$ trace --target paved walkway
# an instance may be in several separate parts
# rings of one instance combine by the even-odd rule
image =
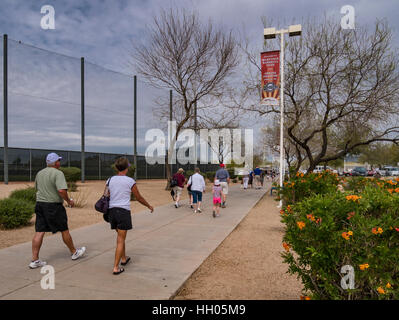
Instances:
[[[132,262],[126,267],[123,274],[116,276],[112,275],[112,269],[116,239],[116,235],[105,222],[71,231],[75,246],[87,246],[87,252],[83,258],[75,261],[71,260],[67,249],[63,243],[60,234],[45,238],[40,257],[55,268],[55,289],[42,290],[40,282],[44,275],[40,273],[40,268],[31,271],[27,266],[31,257],[31,242],[25,243],[0,250],[0,299],[167,299],[171,298],[188,278],[234,229],[263,195],[267,189],[259,190],[242,190],[239,185],[234,185],[230,190],[226,209],[222,209],[221,216],[215,219],[212,216],[211,194],[205,193],[203,210],[201,214],[194,214],[188,206],[187,201],[183,202],[183,206],[177,209],[171,204],[155,208],[153,215],[147,210],[133,215],[133,230],[129,231],[126,242],[126,254],[132,257]]]

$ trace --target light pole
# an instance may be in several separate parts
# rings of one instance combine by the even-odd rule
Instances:
[[[291,36],[297,36],[301,35],[302,28],[301,25],[292,25],[285,29],[277,30],[274,28],[264,28],[264,40],[275,38],[278,33],[280,36],[280,77],[281,81],[280,88],[280,170],[279,179],[281,189],[283,185],[285,171],[284,166],[284,149],[283,145],[284,129],[284,34],[287,33]],[[280,200],[279,207],[282,207],[282,200]]]

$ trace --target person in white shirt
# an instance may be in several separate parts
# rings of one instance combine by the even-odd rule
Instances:
[[[153,208],[139,193],[135,180],[126,175],[130,166],[129,161],[123,157],[116,159],[115,166],[118,171],[117,175],[112,177],[107,180],[110,197],[109,208],[109,221],[111,225],[111,229],[115,229],[117,233],[117,245],[115,255],[113,274],[117,275],[123,272],[125,268],[119,267],[119,263],[124,266],[130,261],[130,257],[126,256],[125,251],[125,241],[128,230],[132,229],[131,213],[130,209],[131,193],[133,193],[138,202],[149,208],[151,212],[153,212]]]
[[[194,213],[201,212],[202,193],[204,192],[205,194],[205,181],[203,177],[200,173],[200,169],[199,168],[195,168],[195,173],[190,178],[188,182],[188,186],[191,186],[191,190],[193,197],[193,199]]]

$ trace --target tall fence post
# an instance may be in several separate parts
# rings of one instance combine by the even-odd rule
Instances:
[[[138,171],[137,164],[137,77],[135,74],[134,79],[134,164],[135,168],[134,179],[137,180],[137,169]]]
[[[4,149],[3,147],[4,153],[4,184],[8,184],[9,179],[8,174],[8,38],[7,34],[4,34],[3,41],[3,107],[4,131]]]
[[[32,180],[32,151],[33,150],[29,149],[29,168],[30,180],[29,179],[30,183]]]
[[[84,57],[82,57],[81,60],[81,182],[84,183],[85,181],[85,108],[84,81]]]
[[[170,122],[172,122],[173,116],[173,92],[174,91],[170,90],[170,94],[169,109],[170,107],[169,114],[169,118]],[[171,152],[169,149],[171,148],[173,138],[172,135],[172,125],[170,125],[169,140],[170,141],[168,150]],[[173,163],[172,165],[173,156],[169,157],[170,165],[170,173],[172,176],[173,170]]]
[[[195,134],[194,137],[195,137],[194,144],[194,149],[195,161],[193,169],[194,171],[197,164],[198,159],[197,152],[197,127],[198,129],[197,122],[197,101],[195,101],[194,110],[194,130]]]
[[[99,161],[98,160],[99,170],[99,180],[101,180],[101,155],[102,154],[98,153]]]

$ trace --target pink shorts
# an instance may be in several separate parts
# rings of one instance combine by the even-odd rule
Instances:
[[[216,204],[214,205],[219,204],[221,203],[221,198],[213,198],[213,204]]]

